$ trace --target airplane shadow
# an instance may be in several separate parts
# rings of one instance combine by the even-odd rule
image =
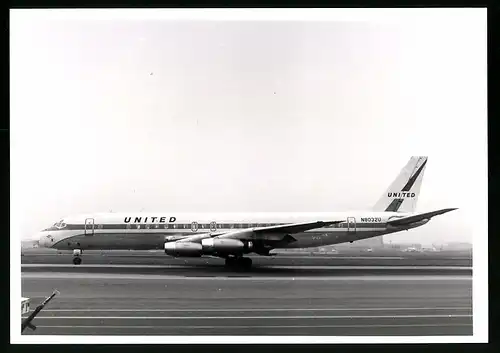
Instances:
[[[389,267],[374,269],[360,266],[356,268],[337,268],[333,266],[318,268],[313,268],[273,267],[262,265],[254,265],[251,269],[233,268],[229,268],[222,266],[213,265],[199,266],[194,265],[181,269],[177,273],[185,276],[210,277],[218,276],[237,277],[272,276],[295,277],[299,276],[303,277],[338,276],[358,276],[381,275],[407,275],[424,274],[428,275],[433,274],[465,274],[464,270],[460,268],[449,270],[430,268],[406,268],[402,269]],[[163,271],[164,274],[174,274],[172,269],[166,268]]]

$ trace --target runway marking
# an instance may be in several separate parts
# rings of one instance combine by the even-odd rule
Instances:
[[[357,256],[353,255],[345,256],[333,253],[332,256],[323,255],[309,255],[306,252],[303,256],[280,254],[264,257],[260,256],[247,256],[253,259],[330,259],[404,259],[409,258],[422,259],[426,259],[426,256],[417,257],[405,256]],[[86,256],[100,257],[134,257],[157,258],[163,258],[172,260],[183,261],[178,258],[177,259],[165,255],[163,251],[159,251],[148,254],[132,254],[92,253],[85,252]],[[25,256],[69,256],[73,254],[67,253],[65,254],[25,254]],[[469,259],[466,257],[458,257],[454,258],[450,257],[437,258],[439,259]],[[221,260],[220,258],[212,257],[207,257],[200,260]]]
[[[447,275],[369,275],[358,276],[340,274],[336,276],[332,275],[325,276],[317,275],[312,276],[300,275],[267,276],[259,275],[254,276],[250,275],[244,277],[240,276],[226,275],[199,276],[156,274],[142,274],[98,273],[48,272],[30,272],[21,274],[22,279],[37,279],[42,280],[65,279],[112,279],[116,280],[120,279],[137,280],[200,280],[204,281],[211,280],[242,281],[307,281],[329,280],[333,281],[424,281],[428,280],[451,281],[472,281],[472,275],[453,276]]]
[[[95,316],[37,316],[37,319],[123,319],[127,320],[134,319],[149,319],[172,320],[176,320],[211,319],[209,320],[218,319],[349,319],[372,318],[441,318],[464,317],[472,317],[472,314],[454,314],[446,315],[432,314],[430,315],[306,315],[284,316],[240,316],[236,317],[232,316],[163,316]]]
[[[316,325],[312,326],[304,325],[261,325],[257,326],[245,325],[234,325],[228,326],[224,325],[214,326],[200,326],[196,325],[192,326],[166,326],[136,325],[130,326],[108,325],[69,325],[65,326],[61,325],[37,325],[37,328],[98,328],[100,329],[113,328],[124,329],[122,328],[137,329],[189,329],[193,328],[202,329],[214,329],[218,328],[223,329],[236,329],[259,328],[267,328],[271,329],[280,328],[361,328],[384,327],[443,327],[466,326],[472,326],[472,324],[452,323],[444,323],[440,324],[430,323],[428,324],[390,324],[356,325]]]
[[[422,310],[472,310],[472,307],[416,307],[414,308],[261,308],[263,309],[255,308],[244,308],[240,309],[236,308],[220,309],[205,309],[201,308],[185,309],[44,309],[44,312],[190,312],[194,311],[199,312],[261,312],[272,311],[276,312],[283,311],[392,311],[396,311],[403,310],[401,311]]]
[[[260,266],[255,266],[255,269],[302,269],[319,270],[323,269],[354,270],[472,270],[472,266],[338,266],[334,265],[328,266],[290,266],[268,265],[264,265]],[[102,264],[84,264],[80,265],[64,264],[22,264],[20,268],[129,268],[144,269],[148,268],[179,269],[194,269],[204,267],[203,265],[134,265],[112,264],[100,265]],[[225,268],[222,266],[215,265],[208,266],[208,268]]]

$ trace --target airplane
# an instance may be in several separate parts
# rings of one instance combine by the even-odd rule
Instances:
[[[432,217],[456,210],[455,207],[420,213],[415,211],[428,158],[424,156],[412,156],[408,162],[371,210],[347,212],[299,213],[241,213],[195,214],[170,212],[158,213],[100,213],[69,216],[64,218],[37,234],[40,247],[73,251],[73,262],[76,266],[82,263],[82,250],[163,250],[168,255],[175,257],[192,257],[211,256],[225,259],[225,266],[251,267],[252,259],[243,255],[252,253],[264,256],[274,256],[269,251],[281,248],[309,248],[355,241],[416,228],[426,224]]]

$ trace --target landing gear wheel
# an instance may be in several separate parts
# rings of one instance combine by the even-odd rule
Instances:
[[[252,259],[248,258],[241,258],[240,261],[241,266],[244,268],[248,269],[252,267]]]
[[[252,259],[248,258],[240,257],[239,258],[233,257],[227,257],[225,260],[225,265],[228,267],[239,267],[247,269],[252,267]]]
[[[225,266],[230,267],[234,266],[236,263],[236,258],[232,257],[229,257],[225,258]]]
[[[73,263],[74,265],[78,265],[81,264],[82,260],[81,258],[82,250],[80,249],[73,249]]]

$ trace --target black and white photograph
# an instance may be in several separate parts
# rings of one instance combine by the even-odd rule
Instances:
[[[487,124],[487,11],[481,8],[415,9],[22,9],[10,10],[10,131],[11,343],[325,343],[488,342]]]

